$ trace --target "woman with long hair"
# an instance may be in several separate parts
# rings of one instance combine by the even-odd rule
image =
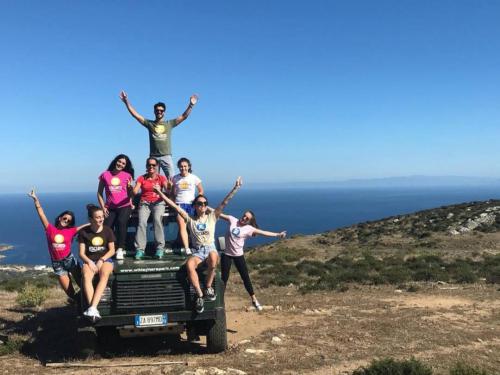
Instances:
[[[104,213],[103,209],[92,204],[88,204],[87,208],[90,225],[82,229],[79,234],[79,255],[83,262],[82,270],[83,280],[83,290],[89,307],[83,314],[91,320],[95,321],[101,318],[100,314],[97,307],[107,283],[110,274],[113,270],[113,260],[112,258],[115,254],[115,237],[113,231],[108,227],[104,225]],[[97,285],[94,290],[93,281],[96,275],[99,279]]]
[[[146,174],[142,175],[137,179],[136,184],[133,190],[134,195],[141,191],[141,195],[138,213],[138,225],[135,240],[135,249],[136,247],[135,259],[142,259],[144,255],[147,242],[147,224],[149,216],[153,213],[153,223],[154,235],[156,246],[156,251],[155,255],[158,259],[163,257],[165,244],[165,238],[162,219],[165,211],[165,204],[154,188],[156,184],[167,191],[170,189],[169,184],[166,178],[158,173],[159,162],[156,158],[150,157],[146,161]]]
[[[123,259],[127,230],[127,223],[132,211],[132,202],[131,198],[132,192],[132,188],[131,184],[134,178],[134,169],[128,156],[123,154],[119,154],[112,160],[107,169],[99,177],[99,182],[97,194],[97,198],[100,206],[104,213],[104,225],[112,229],[116,233],[117,243],[116,259]],[[104,191],[106,196],[106,202],[104,202]]]
[[[201,179],[192,173],[192,166],[190,160],[184,157],[178,160],[177,165],[180,173],[174,176],[172,180],[173,187],[173,195],[175,198],[175,203],[189,215],[191,216],[195,214],[195,210],[192,204],[194,200],[196,191],[197,190],[199,195],[203,195],[204,192]],[[177,221],[179,229],[179,235],[184,249],[187,250],[189,247],[189,243],[186,224],[181,215],[177,215]]]
[[[256,298],[252,284],[249,275],[243,251],[245,240],[250,237],[258,235],[269,237],[275,237],[282,238],[286,237],[286,231],[278,232],[272,232],[259,229],[256,220],[255,214],[251,210],[246,210],[243,214],[240,219],[230,215],[222,214],[219,216],[230,224],[225,234],[225,249],[221,257],[221,278],[226,287],[230,274],[231,264],[234,263],[244,284],[245,288],[251,299],[253,305],[257,311],[261,311],[262,307]]]
[[[208,206],[208,199],[203,195],[199,195],[194,199],[193,204],[195,211],[194,215],[190,216],[180,207],[161,192],[160,186],[156,185],[155,189],[161,198],[170,206],[176,210],[186,223],[191,237],[192,245],[192,254],[188,259],[186,263],[188,278],[196,293],[195,308],[198,313],[204,312],[204,302],[203,297],[210,301],[214,301],[217,297],[212,286],[215,275],[215,270],[219,259],[215,243],[215,225],[224,208],[237,191],[241,185],[241,179],[239,176],[234,186],[218,206],[214,210],[210,210]],[[196,270],[204,262],[207,266],[207,274],[204,293],[201,289],[199,279]]]
[[[89,225],[88,223],[77,227],[75,225],[75,214],[71,211],[67,210],[59,214],[56,218],[53,225],[49,222],[35,192],[35,187],[27,194],[33,199],[36,210],[44,228],[47,240],[49,253],[51,258],[53,270],[57,277],[60,285],[64,291],[71,300],[75,300],[75,291],[71,279],[69,275],[72,274],[77,284],[80,284],[80,266],[77,260],[71,251],[71,246],[73,239],[79,230],[84,227]]]

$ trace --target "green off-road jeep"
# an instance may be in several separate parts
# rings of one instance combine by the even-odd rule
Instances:
[[[186,333],[188,339],[192,340],[206,334],[207,351],[213,353],[224,351],[227,346],[227,339],[223,284],[218,270],[213,285],[217,296],[215,301],[205,300],[203,313],[196,313],[194,306],[195,293],[187,278],[186,270],[184,264],[188,255],[180,253],[180,249],[173,248],[168,249],[173,243],[172,239],[176,236],[177,226],[173,212],[168,210],[163,217],[168,248],[162,259],[154,259],[153,243],[149,241],[145,257],[140,260],[134,260],[133,242],[137,225],[137,217],[133,215],[129,222],[129,230],[127,242],[127,253],[124,260],[115,260],[114,269],[98,307],[102,319],[95,323],[90,323],[82,313],[87,306],[82,296],[80,313],[78,317],[78,348],[81,356],[91,356],[101,343],[107,343],[110,337],[117,337],[121,340],[129,337],[142,336],[169,335],[179,340],[181,333]],[[198,270],[201,286],[204,291],[205,269]]]

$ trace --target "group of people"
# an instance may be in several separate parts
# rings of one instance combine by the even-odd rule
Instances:
[[[34,189],[28,194],[32,198],[45,231],[53,268],[61,286],[70,299],[75,299],[75,292],[69,273],[73,274],[78,283],[81,270],[83,290],[88,306],[84,313],[92,322],[101,318],[97,307],[107,283],[110,274],[113,270],[114,259],[123,259],[126,245],[127,223],[134,209],[138,210],[138,225],[134,243],[136,260],[144,258],[147,241],[147,225],[149,217],[153,215],[153,229],[156,248],[155,257],[162,259],[165,251],[165,238],[163,226],[163,216],[167,205],[177,212],[177,220],[182,251],[189,255],[186,264],[187,276],[196,293],[195,308],[198,313],[204,312],[204,299],[215,300],[216,296],[212,286],[219,257],[215,244],[215,226],[219,217],[229,223],[225,238],[226,247],[221,257],[221,274],[223,282],[227,284],[232,263],[234,262],[255,308],[260,311],[262,307],[256,298],[246,265],[243,250],[245,240],[254,235],[284,238],[287,232],[272,232],[259,229],[253,211],[246,210],[240,219],[223,213],[224,208],[243,184],[239,176],[233,188],[216,208],[209,207],[200,178],[193,174],[190,160],[181,157],[176,164],[180,172],[174,176],[171,148],[171,130],[187,119],[198,100],[197,95],[192,95],[188,106],[183,114],[172,120],[164,121],[167,106],[161,102],[154,104],[155,120],[147,120],[132,107],[126,93],[122,90],[120,97],[131,115],[149,131],[150,156],[146,159],[146,173],[138,177],[134,184],[134,168],[128,156],[123,154],[117,155],[99,177],[97,196],[99,206],[91,204],[87,205],[89,223],[76,227],[74,212],[66,211],[57,216],[53,225],[48,221]],[[205,262],[207,268],[206,288],[202,290],[196,269]],[[80,263],[71,252],[71,242],[78,233]],[[135,208],[134,197],[140,193],[140,198]],[[99,278],[94,289],[94,277]],[[160,175],[161,168],[166,176]]]

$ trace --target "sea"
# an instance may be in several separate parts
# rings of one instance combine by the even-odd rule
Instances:
[[[276,231],[287,230],[288,236],[300,234],[314,234],[359,223],[451,204],[500,198],[500,188],[491,186],[478,187],[388,188],[352,188],[338,187],[306,188],[281,188],[270,190],[259,189],[251,190],[240,190],[223,212],[238,217],[247,209],[251,209],[255,213],[259,227],[265,230]],[[33,201],[25,194],[0,194],[0,244],[12,245],[13,249],[1,252],[0,264],[50,265],[50,260],[43,228],[34,208]],[[96,193],[61,193],[39,194],[40,201],[51,223],[59,213],[68,209],[75,212],[77,225],[87,222],[85,204],[96,203]],[[226,191],[213,190],[206,192],[210,205],[215,207],[225,195]],[[272,238],[256,237],[246,241],[246,246],[250,247],[276,240]],[[218,236],[223,234],[228,225],[221,219],[217,225],[216,231]],[[78,254],[76,240],[73,246],[73,253]]]

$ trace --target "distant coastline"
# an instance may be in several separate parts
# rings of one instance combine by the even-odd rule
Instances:
[[[14,248],[14,246],[6,244],[0,244],[0,251],[5,251],[10,250]],[[4,256],[0,254],[0,258],[4,258],[6,256]]]

